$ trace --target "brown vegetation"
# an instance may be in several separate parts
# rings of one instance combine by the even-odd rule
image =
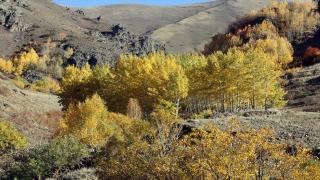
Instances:
[[[11,92],[9,88],[4,85],[0,85],[0,94],[7,97],[11,95]]]

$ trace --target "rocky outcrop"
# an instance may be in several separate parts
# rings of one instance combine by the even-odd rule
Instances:
[[[14,1],[18,6],[27,8],[28,7],[31,5],[26,2],[22,0],[14,0]]]
[[[19,6],[29,6],[28,4],[20,0],[16,0],[15,2],[17,3],[14,3],[8,0],[3,0],[1,1],[0,2],[0,24],[4,26],[12,31],[17,31],[21,25],[22,24],[21,22],[22,12]]]
[[[152,53],[156,51],[165,51],[165,45],[158,42],[154,40],[148,36],[140,36],[129,32],[126,28],[119,25],[115,25],[112,29],[112,31],[105,32],[101,32],[92,30],[88,31],[86,34],[93,37],[95,43],[89,46],[90,48],[88,51],[88,45],[72,45],[75,52],[73,56],[67,61],[66,65],[70,65],[72,64],[77,67],[81,67],[88,62],[91,66],[100,65],[107,63],[113,66],[121,54],[127,55],[131,54],[139,56]]]
[[[42,74],[36,71],[30,70],[25,71],[22,75],[28,82],[28,83],[32,84],[36,82],[37,80],[41,80],[43,76]]]
[[[117,44],[122,49],[124,54],[126,54],[131,53],[135,55],[140,56],[144,54],[148,54],[157,51],[165,51],[165,44],[162,44],[157,41],[153,40],[150,36],[139,36],[130,32],[124,27],[123,27],[118,24],[113,27],[111,40]]]
[[[85,16],[85,12],[82,10],[79,9],[75,11],[77,13],[81,15]]]

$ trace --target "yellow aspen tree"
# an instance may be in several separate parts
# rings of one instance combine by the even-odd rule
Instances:
[[[37,64],[37,62],[39,58],[38,54],[36,52],[33,48],[31,48],[26,55],[27,62],[30,64]]]
[[[60,84],[61,90],[59,94],[60,100],[59,102],[66,108],[68,107],[69,103],[73,102],[75,100],[81,102],[85,100],[88,95],[93,95],[88,93],[89,92],[91,87],[88,87],[86,84],[92,72],[88,63],[86,63],[86,65],[80,69],[77,68],[73,66],[68,66],[65,71],[65,73],[64,73]]]
[[[91,98],[87,98],[82,104],[81,102],[75,105],[70,105],[67,111],[59,122],[59,126],[57,136],[62,136],[71,134],[81,141],[85,143],[91,147],[94,148],[100,147],[106,144],[111,137],[115,136],[116,132],[116,127],[113,125],[108,123],[107,119],[108,115],[107,114],[107,110],[102,99],[95,93]]]
[[[276,65],[275,67],[279,69],[281,69],[286,68],[287,64],[291,63],[293,60],[293,56],[292,58],[293,52],[293,48],[289,41],[286,38],[278,37],[275,39],[268,38],[264,40],[259,40],[254,44],[254,48],[265,52],[271,55],[270,58],[272,58],[274,62],[275,60]]]
[[[9,74],[10,74],[14,71],[14,67],[13,66],[12,61],[9,60],[9,61],[4,60],[0,58],[0,69],[5,72]]]
[[[208,77],[205,76],[204,69],[207,65],[207,60],[205,56],[200,54],[185,54],[181,55],[175,55],[175,57],[179,62],[183,68],[185,72],[188,79],[189,84],[188,89],[188,95],[185,99],[184,97],[181,102],[184,113],[190,114],[197,113],[200,109],[198,108],[201,102],[202,101],[207,100],[211,97],[209,97],[204,93],[198,93],[201,91],[205,88],[204,85],[208,85]]]
[[[163,99],[174,102],[178,102],[178,100],[187,96],[188,90],[188,80],[183,69],[176,59],[173,56],[162,53],[155,53],[140,58],[135,56],[121,56],[116,66],[111,71],[114,76],[114,82],[110,83],[116,86],[113,93],[117,93],[117,95],[113,94],[105,100],[114,106],[109,109],[118,112],[122,112],[127,102],[131,98],[136,98],[139,100],[141,107],[144,112],[151,112],[151,107],[156,103],[158,99]]]
[[[5,71],[6,67],[6,61],[1,58],[0,59],[0,69],[3,71]]]

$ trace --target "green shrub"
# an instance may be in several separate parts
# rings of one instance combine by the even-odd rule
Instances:
[[[19,160],[11,165],[6,178],[11,179],[43,179],[57,175],[62,168],[67,166],[71,167],[75,165],[79,164],[80,160],[86,157],[88,157],[89,153],[86,145],[82,143],[77,140],[72,136],[66,136],[59,139],[55,139],[48,144],[39,146],[28,153],[19,158]]]
[[[317,94],[313,92],[302,92],[304,93],[295,94],[293,98],[294,100],[297,99],[304,98],[308,96],[312,96]]]
[[[42,78],[29,86],[29,89],[32,90],[41,92],[46,93],[50,91],[50,85],[47,77],[44,77]]]
[[[54,36],[56,34],[53,32],[49,32],[51,33],[44,34],[39,37],[41,38],[46,38]]]
[[[207,119],[211,117],[212,117],[213,113],[210,109],[206,110],[205,110],[199,113],[200,114],[195,114],[191,115],[191,118],[194,119]]]
[[[22,89],[24,89],[25,86],[29,84],[28,81],[24,78],[18,75],[16,75],[14,80],[13,83],[18,87]]]
[[[60,90],[60,86],[59,86],[58,82],[50,77],[42,77],[42,79],[38,80],[34,83],[29,85],[29,89],[35,91],[44,92],[42,93],[47,93],[51,91],[52,92],[58,92]]]
[[[86,18],[82,18],[83,20],[90,21],[95,24],[100,24],[100,22],[98,22],[92,19],[88,18],[84,17]]]

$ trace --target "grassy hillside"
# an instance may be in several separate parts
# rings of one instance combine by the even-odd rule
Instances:
[[[243,0],[222,0],[200,4],[163,7],[139,5],[118,5],[78,9],[59,6],[45,0],[30,0],[28,6],[20,7],[23,17],[15,22],[12,27],[0,27],[3,54],[0,63],[0,179],[186,179],[317,179],[320,175],[320,151],[318,139],[320,138],[319,73],[320,50],[317,41],[320,16],[316,4],[298,2],[273,2],[268,5],[266,1]],[[166,43],[168,52],[153,52],[164,48],[161,44],[143,35],[149,35]],[[210,36],[212,40],[202,47]],[[142,33],[142,37],[131,32]],[[93,19],[101,15],[101,20]],[[39,90],[46,94],[29,90]],[[303,68],[299,65],[312,65]],[[128,26],[112,25],[113,23]]]
[[[89,17],[94,18],[101,15],[103,22],[111,23],[120,23],[126,27],[131,31],[141,34],[146,34],[166,44],[166,50],[171,53],[200,52],[213,34],[225,32],[229,24],[234,21],[238,17],[246,13],[266,6],[271,1],[240,0],[236,1],[230,0],[219,0],[210,2],[197,4],[177,6],[156,6],[134,5],[114,5],[98,7],[81,8]]]

